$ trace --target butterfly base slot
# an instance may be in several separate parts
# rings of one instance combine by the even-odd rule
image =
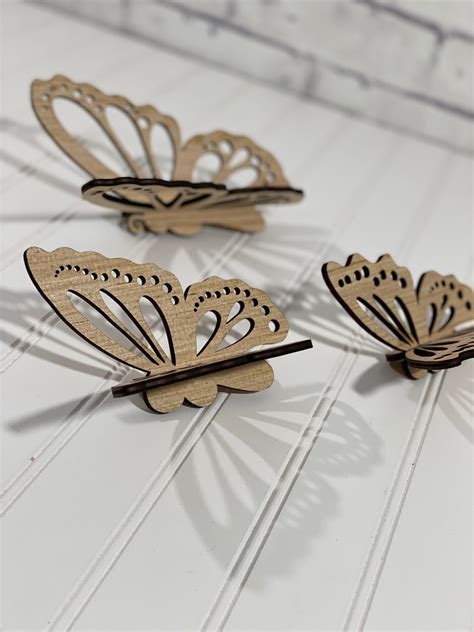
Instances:
[[[112,393],[114,398],[129,396],[149,390],[225,370],[301,351],[312,348],[313,345],[311,340],[307,339],[306,340],[261,350],[245,354],[224,360],[202,365],[165,373],[165,374],[146,377],[124,385],[120,385],[112,388]]]

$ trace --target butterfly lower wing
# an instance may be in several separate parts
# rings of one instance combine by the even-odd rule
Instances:
[[[464,361],[474,357],[474,330],[470,330],[449,335],[443,338],[439,338],[434,341],[423,344],[411,350],[406,353],[406,360],[410,367],[432,371],[445,369],[460,365]]]
[[[431,341],[451,335],[457,327],[469,321],[474,319],[474,291],[466,285],[462,284],[452,275],[443,276],[435,272],[426,272],[420,279],[417,290],[419,304],[422,311],[428,315],[427,325],[428,333],[428,340]]]
[[[200,365],[219,360],[225,360],[244,353],[257,346],[281,342],[286,337],[288,330],[288,322],[264,291],[249,286],[240,280],[212,277],[191,286],[185,292],[187,309],[186,322],[190,330],[194,332],[194,348],[187,351],[186,366]],[[172,385],[149,390],[144,397],[151,409],[161,412],[168,412],[176,408],[185,401],[198,406],[208,405],[213,402],[219,390],[231,390],[247,392],[256,392],[268,388],[273,380],[273,372],[269,363],[261,361],[253,365],[229,369]],[[200,348],[197,334],[201,321],[209,313],[215,315],[215,327],[206,333],[206,339]],[[243,331],[241,324],[248,325],[248,332]]]
[[[191,181],[208,180],[234,187],[240,186],[232,183],[232,178],[236,179],[238,175],[248,174],[250,180],[246,186],[257,187],[273,186],[278,187],[288,187],[288,182],[283,173],[281,166],[273,155],[256,144],[248,137],[235,135],[218,129],[218,131],[192,137],[181,150],[178,156],[174,178]],[[216,169],[209,170],[199,164],[203,158],[210,155],[217,157],[219,165]]]
[[[83,338],[103,352],[125,364],[149,373],[171,370],[175,365],[175,347],[180,344],[179,327],[174,330],[175,312],[183,308],[184,298],[181,286],[174,275],[151,264],[137,264],[124,259],[110,259],[97,253],[89,252],[81,253],[69,248],[60,248],[50,253],[34,246],[25,252],[25,264],[32,280],[42,295],[64,322]],[[168,337],[170,349],[168,353],[158,341],[152,330],[152,325],[143,314],[142,299],[151,304],[153,318],[162,323]],[[78,299],[82,305],[90,309],[85,313],[74,303]],[[120,335],[120,341],[110,336],[115,333]]]
[[[331,262],[324,265],[322,271],[323,276],[331,292],[349,314],[369,333],[380,341],[395,349],[406,351],[426,338],[426,325],[425,316],[419,307],[411,275],[407,269],[398,266],[389,255],[383,255],[374,264],[360,255],[351,255],[344,266]]]

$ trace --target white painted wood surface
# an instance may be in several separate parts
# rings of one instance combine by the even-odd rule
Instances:
[[[472,521],[472,368],[466,365],[416,383],[398,377],[384,361],[382,349],[352,326],[326,289],[318,270],[323,262],[359,250],[371,258],[388,251],[417,276],[427,268],[469,279],[472,247],[472,162],[468,158],[364,123],[298,99],[36,7],[14,2],[2,3],[4,66],[2,98],[2,345],[0,363],[2,378],[3,625],[5,630],[357,630],[470,630]],[[312,336],[315,350],[275,361],[276,382],[269,391],[251,396],[222,395],[206,410],[183,409],[166,416],[152,416],[128,400],[111,400],[109,387],[131,375],[71,333],[50,311],[30,283],[22,263],[22,250],[33,244],[49,249],[64,245],[156,263],[176,273],[184,285],[212,273],[241,277],[268,291],[290,319],[290,340]],[[191,239],[163,236],[133,237],[120,228],[116,218],[81,201],[78,188],[86,179],[57,149],[37,124],[29,103],[29,83],[34,77],[47,78],[57,71],[154,105],[178,118],[185,136],[219,127],[250,134],[279,156],[292,184],[305,188],[306,200],[296,207],[269,210],[267,230],[254,237],[210,229]]]

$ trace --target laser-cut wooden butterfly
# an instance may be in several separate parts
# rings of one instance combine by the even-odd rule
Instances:
[[[147,377],[113,388],[114,397],[142,392],[148,407],[157,412],[172,412],[185,401],[197,406],[206,406],[213,402],[219,390],[255,392],[268,388],[273,382],[273,368],[264,360],[312,347],[310,340],[248,353],[255,346],[272,344],[282,341],[288,333],[288,322],[263,290],[256,289],[237,279],[208,278],[183,290],[177,278],[171,273],[153,264],[137,264],[125,259],[111,259],[94,252],[78,252],[69,248],[60,248],[50,253],[35,246],[25,252],[24,259],[27,270],[38,291],[65,323],[91,344],[120,362],[145,372]],[[201,319],[210,312],[215,316],[214,329],[206,335],[202,347],[198,346],[197,333]],[[162,333],[167,344],[160,343],[154,332],[157,324],[162,324]],[[110,336],[111,329],[122,337],[120,342]],[[238,330],[237,339],[233,342],[228,338]],[[244,321],[248,329],[241,333],[240,326]]]
[[[60,74],[48,80],[34,80],[30,89],[33,108],[42,126],[63,151],[94,179],[82,187],[83,197],[93,203],[119,210],[125,215],[129,230],[136,233],[145,230],[157,233],[168,231],[183,235],[195,234],[206,224],[255,233],[263,228],[264,222],[261,213],[255,208],[256,204],[297,202],[302,198],[302,191],[290,187],[278,162],[273,155],[257,145],[250,138],[221,131],[193,136],[185,145],[181,145],[180,130],[175,119],[161,113],[151,105],[136,106],[122,96],[107,95],[91,84],[77,83]],[[53,105],[59,99],[65,99],[78,105],[91,116],[112,143],[133,177],[123,177],[108,167],[62,125]],[[143,153],[140,161],[131,155],[131,150],[119,136],[111,121],[110,112],[115,109],[121,111],[138,135]],[[158,127],[166,132],[173,158],[170,180],[163,179],[162,169],[153,150],[153,133]],[[196,173],[204,157],[210,155],[218,158],[219,165],[207,183]],[[231,188],[232,178],[245,173],[254,177],[249,185],[243,188]]]
[[[374,264],[358,254],[352,254],[344,266],[334,262],[326,263],[322,269],[323,276],[332,294],[361,327],[380,341],[398,351],[387,354],[387,358],[394,368],[414,379],[418,379],[431,372],[460,365],[464,360],[474,357],[474,329],[463,329],[474,317],[474,294],[471,288],[458,282],[453,275],[442,276],[435,272],[427,272],[422,275],[415,290],[411,275],[407,268],[398,266],[389,255],[383,255]]]

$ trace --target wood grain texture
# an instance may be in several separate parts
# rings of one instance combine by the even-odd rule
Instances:
[[[158,55],[145,43],[28,3],[4,3],[5,34],[2,47],[10,43],[16,63],[4,66],[4,151],[12,158],[4,164],[4,255],[11,263],[3,279],[3,349],[11,352],[2,381],[4,508],[4,625],[7,630],[197,629],[217,601],[217,612],[208,629],[219,629],[222,612],[232,609],[225,630],[359,630],[359,613],[370,609],[366,630],[469,629],[471,604],[470,561],[472,487],[468,399],[472,393],[470,363],[438,375],[444,379],[439,399],[430,396],[423,408],[435,411],[418,459],[418,438],[425,424],[423,416],[415,423],[420,397],[436,375],[417,381],[397,379],[374,340],[370,341],[335,302],[317,271],[325,260],[342,262],[357,246],[372,262],[382,247],[410,269],[416,282],[423,270],[453,271],[461,281],[469,278],[472,162],[397,134],[161,49]],[[32,243],[50,251],[64,244],[142,262],[153,261],[176,275],[184,286],[212,275],[244,279],[268,292],[290,322],[290,335],[315,338],[318,353],[298,353],[276,362],[273,388],[245,398],[220,394],[209,409],[182,408],[164,417],[153,416],[124,399],[112,400],[110,387],[139,375],[85,343],[58,319],[27,278],[21,254]],[[305,189],[307,200],[297,209],[276,209],[267,216],[267,230],[251,237],[222,230],[206,230],[191,240],[129,234],[111,215],[78,199],[77,188],[86,180],[36,123],[24,91],[33,77],[49,77],[59,61],[70,77],[83,77],[113,94],[127,89],[137,103],[154,103],[186,125],[186,134],[219,126],[244,130],[281,158],[293,181]],[[363,342],[354,367],[323,388],[341,354],[353,358],[352,333]],[[327,393],[329,399],[308,428],[316,443],[298,439],[317,397]],[[356,616],[345,626],[345,616],[354,595]],[[300,286],[310,261],[315,264],[308,285]],[[285,458],[296,449],[300,458],[288,469]],[[78,109],[78,136],[95,139],[81,128]],[[367,562],[369,572],[358,589]],[[396,219],[387,231],[387,216]]]
[[[31,87],[31,97],[33,108],[44,129],[65,153],[94,179],[83,187],[84,198],[91,202],[118,210],[127,215],[127,226],[133,232],[144,230],[160,233],[168,230],[181,235],[189,235],[198,232],[204,224],[256,233],[263,228],[263,219],[255,204],[296,202],[302,198],[303,192],[290,187],[276,158],[247,137],[220,130],[194,136],[182,146],[179,127],[175,119],[160,112],[151,105],[137,106],[121,96],[107,95],[91,84],[74,82],[62,75],[56,75],[47,81],[34,80]],[[65,99],[77,105],[87,113],[111,142],[126,167],[135,178],[126,182],[114,171],[107,166],[61,123],[54,106],[57,99]],[[132,151],[111,122],[110,115],[111,110],[118,110],[134,128],[143,151],[140,159],[132,155]],[[156,128],[164,130],[172,156],[171,177],[169,181],[164,180],[159,160],[163,158],[154,151],[153,133]],[[198,164],[209,155],[219,162],[203,183]],[[250,179],[248,186],[232,186],[232,179],[242,175]]]
[[[93,252],[80,253],[68,248],[60,248],[51,253],[32,246],[25,253],[25,265],[35,286],[56,312],[74,331],[101,351],[127,365],[140,370],[153,377],[168,374],[174,370],[198,368],[210,363],[235,359],[253,347],[282,341],[288,333],[288,322],[263,291],[249,286],[240,280],[211,277],[184,290],[175,276],[153,264],[137,264],[125,259],[110,259]],[[156,412],[171,412],[185,401],[198,406],[205,406],[213,402],[219,388],[238,391],[253,392],[268,388],[273,380],[272,368],[264,361],[260,360],[250,365],[228,368],[195,376],[191,380],[175,382],[146,390],[144,396],[149,407]],[[215,315],[212,327],[205,332],[205,341],[199,346],[197,334],[201,319],[209,314]],[[161,325],[167,347],[158,341],[155,333],[157,324]],[[113,337],[113,333],[121,335],[120,341]],[[81,300],[81,308],[74,300]],[[245,324],[245,330],[236,328]]]
[[[387,354],[387,358],[396,370],[416,379],[423,377],[427,371],[434,371],[459,365],[465,360],[474,357],[474,337],[472,331],[456,332],[459,327],[468,323],[474,318],[474,294],[472,289],[458,282],[453,275],[443,276],[435,272],[427,272],[421,276],[416,290],[409,269],[398,266],[390,255],[381,255],[374,264],[358,254],[352,254],[343,267],[333,261],[323,265],[322,274],[331,292],[358,324],[374,337],[399,352]]]

